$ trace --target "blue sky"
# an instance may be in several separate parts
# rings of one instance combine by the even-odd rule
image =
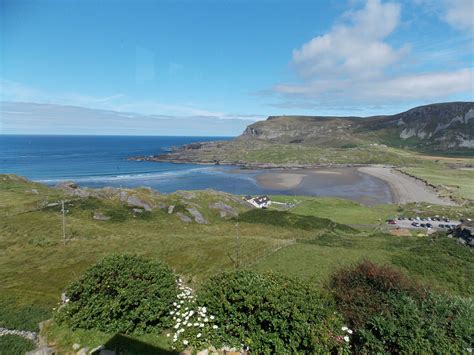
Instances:
[[[365,115],[395,113],[422,104],[444,101],[473,101],[474,16],[472,0],[411,0],[401,1],[357,0],[271,1],[220,0],[144,1],[0,0],[0,102],[0,133],[88,134],[92,133],[127,134],[131,119],[137,128],[132,134],[160,134],[160,124],[167,119],[167,134],[191,134],[190,122],[203,122],[209,135],[238,134],[247,123],[277,114],[335,115]],[[128,112],[136,115],[117,115],[122,122],[111,127],[105,117],[113,112]],[[83,109],[68,109],[68,115],[58,105],[96,109],[94,118],[86,117]],[[223,132],[220,120],[228,120]],[[146,121],[146,128],[138,129]]]

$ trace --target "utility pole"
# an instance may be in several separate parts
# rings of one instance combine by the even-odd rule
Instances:
[[[63,239],[65,246],[66,244],[66,229],[65,212],[65,207],[64,200],[61,201],[62,206],[62,210],[61,208],[62,214],[62,221]]]

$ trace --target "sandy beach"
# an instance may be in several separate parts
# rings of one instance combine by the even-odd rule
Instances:
[[[435,190],[425,185],[424,183],[397,171],[389,167],[377,166],[370,166],[368,167],[361,167],[357,169],[361,172],[376,177],[388,183],[392,191],[394,202],[403,204],[413,202],[423,202],[441,205],[457,205],[453,202],[439,197]]]

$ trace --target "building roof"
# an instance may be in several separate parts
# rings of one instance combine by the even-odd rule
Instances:
[[[253,199],[256,203],[261,204],[263,204],[271,200],[269,198],[268,196],[260,196],[258,197],[257,197]]]

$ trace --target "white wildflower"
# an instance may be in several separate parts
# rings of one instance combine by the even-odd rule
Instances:
[[[214,329],[218,329],[218,326],[217,325],[213,325],[212,328]]]
[[[344,340],[347,342],[349,342],[350,338],[349,340],[349,336],[344,336]]]
[[[200,323],[199,325],[200,327],[204,327],[204,323]]]
[[[186,345],[188,345],[189,341],[188,343],[188,340],[183,340],[183,344]]]
[[[198,338],[200,338],[202,334],[200,333],[199,333],[195,336]]]
[[[347,331],[349,328],[345,326],[344,325],[341,329],[343,330],[341,331]]]
[[[212,315],[210,317],[211,320],[214,320],[215,317]]]
[[[353,334],[353,331],[350,329],[349,329],[347,331],[349,334]]]

